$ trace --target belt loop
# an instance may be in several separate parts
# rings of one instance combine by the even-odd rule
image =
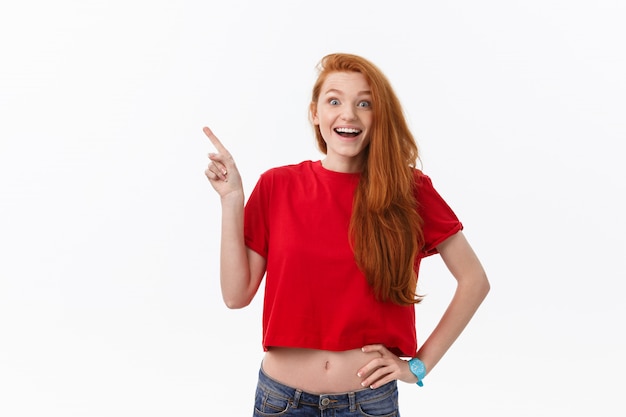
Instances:
[[[355,392],[350,392],[348,393],[350,408],[350,412],[355,412],[356,410],[356,396]]]
[[[298,408],[299,404],[299,402],[302,392],[300,389],[296,389],[294,393],[293,402],[293,408]]]

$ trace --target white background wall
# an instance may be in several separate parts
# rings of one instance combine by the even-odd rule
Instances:
[[[623,146],[626,136],[625,3],[618,0],[430,1],[114,1],[5,1],[0,10],[0,416],[250,416],[261,352],[261,296],[245,310],[229,311],[221,301],[218,283],[219,200],[202,174],[211,148],[201,129],[209,124],[235,156],[249,192],[261,172],[276,165],[320,158],[306,117],[315,64],[325,54],[338,51],[360,54],[380,65],[395,86],[422,149],[423,168],[465,224],[467,234],[489,273],[493,290],[472,323],[421,388],[401,384],[402,415],[538,416],[623,416],[624,337],[625,185]],[[453,282],[437,257],[424,262],[419,288],[429,295],[417,312],[420,341],[428,335],[452,294]]]

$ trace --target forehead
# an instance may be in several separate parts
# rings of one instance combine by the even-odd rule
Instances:
[[[351,93],[369,93],[370,87],[364,75],[357,72],[333,72],[328,74],[322,86],[322,93],[326,93],[330,90],[336,90],[340,92]]]

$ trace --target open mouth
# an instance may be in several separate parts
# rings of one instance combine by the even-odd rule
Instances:
[[[357,136],[363,132],[359,129],[351,128],[339,127],[341,128],[335,128],[334,131],[339,135],[346,138],[353,138]]]

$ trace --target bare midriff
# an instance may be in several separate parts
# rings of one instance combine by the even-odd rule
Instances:
[[[342,393],[359,390],[364,388],[361,384],[362,378],[357,376],[357,371],[373,359],[380,357],[379,352],[365,353],[358,349],[343,351],[331,351],[307,349],[276,347],[272,347],[265,354],[263,361],[263,369],[266,374],[275,380],[291,387],[315,394],[321,394]]]

